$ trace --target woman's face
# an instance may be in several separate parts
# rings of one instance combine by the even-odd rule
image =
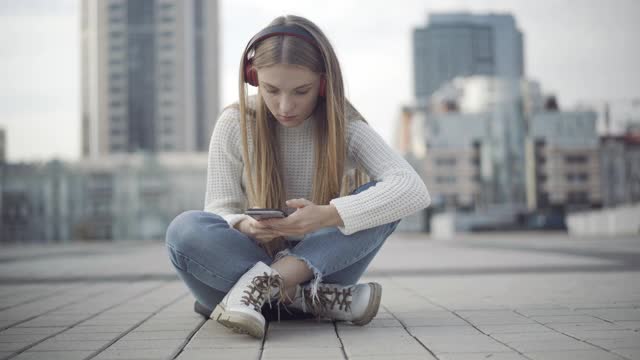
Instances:
[[[302,66],[285,64],[279,64],[262,68],[257,70],[258,74],[260,93],[268,108],[275,117],[279,123],[286,127],[295,127],[301,125],[311,114],[314,110],[317,103],[320,81],[320,74],[313,72],[307,68]]]

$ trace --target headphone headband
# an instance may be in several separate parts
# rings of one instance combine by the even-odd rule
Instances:
[[[243,60],[242,68],[244,72],[245,82],[253,86],[258,86],[258,79],[257,72],[252,65],[252,59],[249,59],[250,50],[254,47],[256,43],[270,37],[281,35],[291,36],[299,38],[312,45],[322,54],[322,50],[319,44],[307,30],[297,25],[277,25],[267,27],[254,36],[248,43],[243,56]],[[325,96],[326,80],[321,77],[319,96],[323,97]]]
[[[248,42],[245,55],[248,55],[250,49],[258,42],[270,37],[281,35],[293,36],[301,39],[307,42],[315,47],[320,51],[320,47],[313,37],[308,31],[301,27],[297,25],[274,25],[276,26],[271,26],[264,29],[257,34]]]

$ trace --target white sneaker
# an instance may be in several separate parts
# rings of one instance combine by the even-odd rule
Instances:
[[[210,317],[223,325],[241,333],[247,333],[255,337],[260,338],[264,337],[265,327],[265,319],[261,312],[261,308],[265,302],[270,300],[283,289],[283,281],[278,272],[262,262],[258,262],[240,278],[219,304],[215,308]]]
[[[329,284],[319,283],[317,291],[317,296],[314,300],[312,297],[310,284],[303,287],[298,286],[296,290],[296,294],[293,302],[290,306],[298,310],[333,320],[340,320],[349,321],[356,325],[364,325],[370,322],[377,314],[381,300],[382,288],[380,284],[373,282],[369,283],[343,286],[338,284]]]

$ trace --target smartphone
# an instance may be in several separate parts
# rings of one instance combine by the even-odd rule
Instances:
[[[245,211],[245,214],[250,216],[257,220],[273,218],[284,218],[288,216],[287,213],[280,209],[266,208],[250,208]]]

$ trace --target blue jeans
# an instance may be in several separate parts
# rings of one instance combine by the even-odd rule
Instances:
[[[268,265],[285,255],[293,256],[305,262],[314,273],[313,283],[317,285],[321,280],[326,283],[336,283],[344,285],[355,284],[359,279],[388,236],[395,230],[400,220],[347,235],[342,234],[336,227],[326,227],[305,235],[297,245],[280,253],[273,259],[252,239],[235,228],[231,228],[221,216],[208,212],[192,210],[184,212],[176,217],[167,228],[166,243],[170,259],[178,274],[198,301],[210,309],[214,309],[241,276],[260,260]],[[375,180],[356,188],[351,194],[359,193],[376,184]]]

